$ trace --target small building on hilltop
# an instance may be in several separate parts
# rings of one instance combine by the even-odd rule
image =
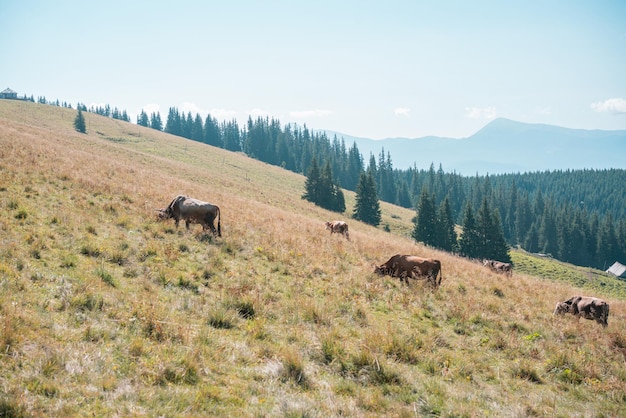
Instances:
[[[605,271],[618,277],[619,278],[626,279],[626,266],[618,262],[615,262],[610,268]]]
[[[17,99],[17,92],[16,92],[9,88],[7,88],[1,92],[0,93],[0,99]]]

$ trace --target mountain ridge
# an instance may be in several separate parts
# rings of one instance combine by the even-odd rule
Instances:
[[[330,137],[343,138],[348,146],[355,142],[366,162],[371,154],[377,157],[382,150],[390,155],[393,166],[397,169],[406,169],[415,166],[419,169],[428,169],[432,163],[436,166],[441,165],[444,171],[453,171],[463,175],[479,175],[561,170],[626,168],[626,130],[593,130],[566,128],[554,125],[521,122],[498,117],[469,137],[457,138],[430,136],[415,138],[396,137],[377,140],[347,135],[339,132],[323,130]]]

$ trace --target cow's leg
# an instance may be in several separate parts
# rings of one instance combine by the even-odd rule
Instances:
[[[190,223],[191,223],[190,219],[186,219],[185,222],[187,231],[188,230],[190,229]]]

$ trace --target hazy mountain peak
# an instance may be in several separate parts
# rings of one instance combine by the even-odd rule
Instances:
[[[343,137],[348,146],[355,142],[361,153],[366,159],[370,154],[378,155],[382,149],[390,154],[394,168],[407,169],[415,165],[419,168],[428,169],[433,162],[437,167],[440,163],[446,172],[455,171],[463,175],[490,174],[575,169],[593,169],[626,168],[626,130],[612,131],[573,129],[552,125],[521,122],[505,118],[497,118],[469,137],[457,140],[431,136],[413,139],[395,138],[376,140],[354,137],[333,132],[330,136],[335,135],[339,138]]]

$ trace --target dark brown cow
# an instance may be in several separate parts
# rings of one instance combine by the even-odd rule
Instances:
[[[325,225],[327,230],[330,230],[330,234],[337,233],[342,234],[347,238],[345,239],[350,240],[349,236],[348,225],[346,222],[342,221],[333,221],[331,222],[326,222]]]
[[[483,265],[490,268],[493,271],[497,273],[503,273],[510,277],[512,274],[513,268],[511,263],[507,263],[494,260],[488,260],[483,260]]]
[[[179,195],[171,201],[171,202],[166,208],[158,210],[160,219],[174,219],[176,228],[178,228],[180,219],[184,220],[188,230],[191,222],[202,224],[203,230],[210,229],[214,235],[221,236],[221,227],[220,210],[218,206],[192,198],[187,196]],[[216,217],[218,221],[217,231],[213,223]]]
[[[396,254],[390,258],[387,262],[379,266],[375,266],[374,272],[382,276],[387,275],[399,278],[408,284],[410,278],[418,279],[420,277],[426,277],[431,284],[435,287],[440,286],[442,278],[441,265],[440,260],[422,258],[417,256]],[[439,274],[439,280],[436,279]]]
[[[605,327],[608,327],[609,305],[604,300],[593,297],[581,296],[575,296],[564,302],[558,302],[554,311],[554,314],[561,314],[570,313],[580,319],[581,317],[585,319],[594,320]]]

